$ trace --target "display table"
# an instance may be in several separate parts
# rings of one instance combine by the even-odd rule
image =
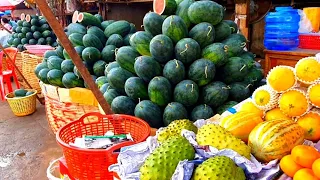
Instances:
[[[320,51],[320,50],[299,49],[294,50],[290,51],[277,51],[265,50],[265,67],[264,71],[266,76],[270,70],[274,67],[280,65],[286,65],[294,67],[297,62],[298,61],[304,57],[315,56],[315,54],[319,53]]]

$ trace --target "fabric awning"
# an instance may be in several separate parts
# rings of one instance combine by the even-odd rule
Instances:
[[[17,4],[21,4],[19,3],[23,2],[23,0],[0,0],[0,11],[11,10],[13,10]]]

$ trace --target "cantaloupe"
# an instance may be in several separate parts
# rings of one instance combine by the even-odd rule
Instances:
[[[276,159],[280,159],[286,155],[290,154],[290,152],[295,146],[303,143],[304,139],[304,129],[295,122],[291,120],[273,120],[267,121],[261,123],[254,128],[251,132],[249,136],[248,144],[251,149],[251,153],[261,162],[265,163]]]

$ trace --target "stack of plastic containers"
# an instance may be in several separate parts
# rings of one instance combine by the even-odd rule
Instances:
[[[268,13],[265,19],[266,23],[265,29],[265,33],[264,46],[269,50],[291,50],[297,48],[299,44],[299,31],[298,33],[299,28],[300,16],[298,13],[297,9],[293,9],[292,7],[276,7],[276,12],[272,12]]]

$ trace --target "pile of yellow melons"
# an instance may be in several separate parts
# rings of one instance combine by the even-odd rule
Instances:
[[[273,68],[268,74],[266,80],[267,80],[267,84],[255,90],[252,96],[252,100],[243,104],[238,111],[249,110],[252,112],[257,112],[266,121],[279,119],[286,120],[290,119],[297,122],[300,126],[304,128],[306,133],[305,138],[309,140],[316,141],[320,141],[320,65],[320,61],[315,57],[308,57],[300,60],[294,68],[289,66],[278,66]]]

